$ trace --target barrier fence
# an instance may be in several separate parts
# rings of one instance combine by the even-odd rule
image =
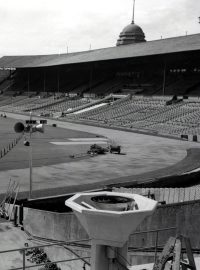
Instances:
[[[116,188],[114,186],[113,191],[117,192],[128,193],[134,194],[133,193],[145,196],[156,200],[156,201],[168,204],[175,203],[191,201],[196,200],[200,200],[200,185],[196,185],[198,186],[194,186],[185,188],[122,188],[124,187]]]
[[[13,149],[21,139],[23,136],[23,134],[19,134],[21,135],[19,136],[7,145],[0,150],[0,159],[4,157],[7,153]]]

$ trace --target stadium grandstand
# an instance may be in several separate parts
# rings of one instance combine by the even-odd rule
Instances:
[[[21,113],[34,112],[32,114],[58,118],[62,116],[62,120],[80,121],[99,124],[114,127],[151,132],[155,134],[167,134],[175,136],[194,136],[198,139],[200,123],[200,108],[199,104],[200,82],[199,76],[200,72],[200,34],[177,37],[146,42],[141,28],[132,22],[121,33],[116,47],[57,55],[15,56],[5,56],[0,59],[1,74],[0,81],[0,106],[1,110]]]

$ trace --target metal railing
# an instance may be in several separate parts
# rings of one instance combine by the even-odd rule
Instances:
[[[69,262],[76,261],[82,261],[83,265],[83,269],[85,269],[86,265],[90,266],[90,262],[86,260],[92,258],[89,256],[84,256],[82,257],[75,253],[74,251],[67,248],[68,250],[72,252],[73,255],[77,256],[77,258],[75,258],[59,260],[48,262],[32,265],[26,265],[26,254],[27,250],[30,250],[36,248],[44,248],[54,246],[60,246],[66,248],[66,246],[78,246],[84,248],[87,246],[90,248],[90,245],[88,245],[88,240],[90,239],[82,239],[80,240],[73,240],[65,242],[63,241],[57,241],[53,243],[41,245],[26,247],[18,249],[15,249],[0,251],[0,255],[4,253],[20,252],[22,256],[22,265],[23,266],[5,270],[24,270],[37,267],[59,263]],[[135,232],[130,235],[130,238],[136,236],[141,236],[145,234],[156,234],[153,238],[153,240],[154,244],[150,246],[134,247],[130,247],[129,245],[129,251],[136,252],[144,252],[146,251],[153,252],[154,259],[154,263],[155,263],[158,255],[158,252],[162,250],[165,244],[165,242],[161,244],[159,244],[159,234],[165,232],[170,231],[174,232],[169,235],[173,234],[176,235],[176,227],[167,227],[169,228],[164,228],[152,230],[147,230]]]
[[[90,256],[87,256],[81,257],[74,253],[72,254],[77,256],[77,258],[68,259],[52,261],[38,264],[30,265],[26,265],[26,254],[27,250],[30,250],[36,248],[42,248],[54,246],[63,246],[75,244],[81,242],[88,242],[88,239],[82,239],[80,240],[71,241],[63,242],[64,241],[49,244],[39,245],[27,247],[16,249],[12,249],[8,250],[0,251],[0,255],[3,254],[7,253],[18,252],[21,254],[22,254],[22,265],[21,267],[11,268],[6,270],[24,270],[37,267],[54,264],[59,263],[70,262],[79,260],[83,262],[83,269],[85,269],[85,265],[91,266],[90,265],[90,263],[85,259],[90,259]]]
[[[165,243],[162,244],[164,245],[158,245],[159,241],[159,233],[162,232],[171,231],[175,231],[176,234],[176,227],[169,227],[167,228],[163,228],[154,230],[150,230],[134,232],[134,233],[130,235],[130,236],[146,234],[152,233],[155,234],[155,239],[154,246],[149,246],[138,248],[129,248],[133,251],[149,251],[149,250],[154,252],[154,263],[155,263],[157,258],[158,250],[159,249],[163,248]]]

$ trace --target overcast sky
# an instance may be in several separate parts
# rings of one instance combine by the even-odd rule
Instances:
[[[35,0],[0,0],[0,56],[5,55],[44,54],[63,53],[67,53],[67,46],[69,52],[87,50],[91,47],[93,49],[115,46],[119,34],[124,27],[131,22],[132,16],[132,12],[133,0]],[[187,34],[200,33],[200,25],[197,20],[200,15],[200,0],[136,0],[135,15],[135,23],[141,26],[146,36],[146,40],[151,40],[170,37],[179,36]]]

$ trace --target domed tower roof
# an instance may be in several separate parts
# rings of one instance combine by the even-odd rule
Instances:
[[[116,46],[130,44],[134,43],[145,42],[145,35],[143,31],[140,26],[136,25],[133,21],[132,23],[126,26],[122,31],[119,36],[119,40],[118,38]]]
[[[145,42],[145,36],[143,30],[139,26],[134,23],[134,18],[135,4],[135,0],[133,0],[133,12],[132,23],[126,26],[122,31],[119,36],[119,38],[117,41],[117,46],[122,45],[137,43],[141,42]]]

